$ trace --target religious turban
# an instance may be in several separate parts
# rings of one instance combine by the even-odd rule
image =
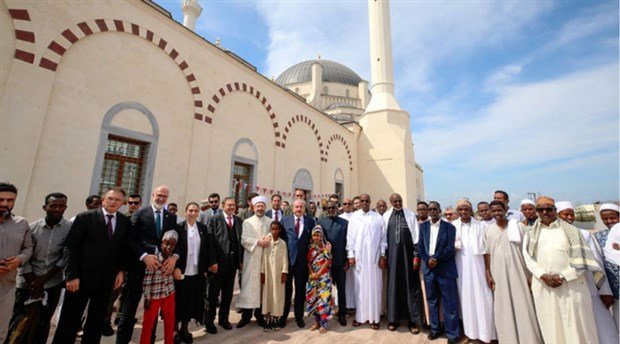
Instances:
[[[253,206],[257,204],[258,203],[262,203],[267,204],[267,198],[264,196],[257,196],[253,198],[252,199],[251,201]]]
[[[178,233],[174,230],[168,230],[170,231],[166,231],[163,235],[162,240],[167,240],[174,239],[175,241],[178,240]]]
[[[533,205],[534,206],[536,205],[534,201],[530,199],[523,199],[520,204],[521,206],[527,204]]]
[[[611,203],[603,203],[600,208],[599,213],[606,210],[612,210],[618,212],[620,212],[620,208],[618,205]]]
[[[204,206],[204,205],[208,205],[209,204],[209,200],[208,199],[204,199],[200,201],[200,204]]]
[[[560,212],[568,209],[572,209],[574,210],[573,204],[569,201],[561,201],[556,203],[557,212],[559,213]]]
[[[541,196],[537,198],[536,202],[536,206],[545,205],[549,205],[553,206],[555,205],[555,201],[554,199],[547,196]]]
[[[464,198],[459,200],[456,203],[456,207],[463,206],[463,205],[469,207],[471,209],[472,209],[472,205],[470,201],[468,199]]]

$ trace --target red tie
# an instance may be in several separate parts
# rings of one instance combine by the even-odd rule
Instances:
[[[233,224],[232,223],[232,218],[231,216],[227,216],[227,224],[229,228],[232,228]]]
[[[296,218],[295,231],[296,236],[299,237],[300,223],[300,218]]]
[[[274,220],[274,221],[278,222],[279,221],[278,218],[278,212],[277,211],[273,212],[275,213]]]
[[[114,217],[114,215],[108,214],[105,216],[108,218],[107,225],[107,230],[109,238],[112,238],[113,234],[114,234],[112,221]]]

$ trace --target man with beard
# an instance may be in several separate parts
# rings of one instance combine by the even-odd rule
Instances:
[[[604,266],[605,272],[611,286],[615,301],[612,307],[612,310],[617,324],[620,319],[620,309],[619,290],[620,268],[616,260],[615,264],[612,258],[618,250],[611,251],[614,242],[611,232],[612,227],[616,226],[620,221],[620,208],[618,205],[611,203],[606,203],[601,205],[599,212],[600,217],[606,228],[594,234],[595,237],[601,248],[604,248]]]
[[[387,314],[388,330],[395,331],[399,324],[400,320],[404,319],[408,321],[409,331],[413,334],[419,334],[422,321],[421,311],[422,307],[421,290],[419,272],[420,262],[417,251],[418,231],[418,225],[416,216],[410,209],[403,208],[401,195],[394,193],[389,198],[392,208],[383,215],[384,222],[387,230]]]
[[[425,221],[428,220],[428,203],[424,201],[419,201],[417,204],[417,212],[418,224],[420,224]]]
[[[488,202],[482,201],[477,204],[477,214],[480,221],[484,221],[487,225],[491,225],[492,224],[496,221],[490,209],[490,205]]]
[[[27,221],[22,217],[16,216],[11,213],[14,206],[17,195],[17,189],[14,185],[0,181],[0,246],[2,250],[0,258],[0,342],[4,342],[7,335],[9,323],[15,300],[15,280],[18,268],[29,259],[33,251],[33,245],[30,228]]]
[[[527,226],[532,226],[538,217],[536,214],[535,206],[535,202],[530,199],[525,199],[521,201],[521,211],[525,218],[525,219],[521,222]]]

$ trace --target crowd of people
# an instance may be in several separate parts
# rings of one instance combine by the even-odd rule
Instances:
[[[236,328],[252,325],[252,317],[264,331],[275,331],[285,327],[292,306],[296,326],[306,328],[305,315],[311,316],[310,330],[325,334],[333,317],[340,326],[347,326],[347,317],[353,317],[352,325],[380,329],[382,316],[390,332],[405,323],[412,336],[427,328],[430,341],[444,334],[450,344],[470,340],[505,343],[552,343],[581,342],[618,343],[618,285],[620,257],[620,210],[617,204],[602,204],[599,214],[606,228],[596,233],[574,227],[575,209],[571,203],[542,196],[535,200],[524,199],[519,210],[510,209],[508,194],[498,189],[490,202],[479,202],[475,208],[465,197],[443,213],[439,202],[418,202],[415,211],[404,207],[402,198],[397,192],[373,205],[367,193],[348,199],[333,195],[323,204],[307,202],[304,190],[295,190],[295,199],[290,205],[277,194],[268,197],[250,193],[246,208],[239,210],[234,198],[211,194],[205,201],[187,203],[182,214],[178,205],[170,201],[167,186],[155,187],[149,204],[143,206],[141,196],[117,188],[86,198],[86,210],[68,221],[64,216],[68,196],[57,192],[45,196],[43,207],[44,217],[31,222],[12,213],[18,190],[13,184],[0,183],[0,343],[46,343],[56,307],[61,311],[52,343],[73,343],[82,328],[82,343],[99,343],[102,336],[114,336],[113,323],[117,324],[116,343],[130,343],[141,299],[144,303],[140,343],[152,343],[159,316],[164,318],[164,343],[194,342],[187,325],[194,319],[212,336],[219,332],[214,320],[224,330],[234,329],[228,318],[232,307],[242,314]],[[235,279],[239,281],[240,294],[232,306]],[[126,203],[127,213],[119,211]]]

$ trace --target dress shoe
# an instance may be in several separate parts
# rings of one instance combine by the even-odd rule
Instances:
[[[232,326],[230,322],[228,321],[221,321],[217,323],[226,330],[231,330],[232,328]]]
[[[260,327],[266,327],[267,324],[266,323],[264,319],[262,318],[258,318],[257,321],[257,325]]]
[[[302,319],[297,319],[296,322],[298,327],[300,328],[304,328],[305,326],[305,321]]]
[[[246,325],[250,323],[250,319],[244,318],[243,318],[238,322],[237,327],[238,328],[242,328],[246,326]]]
[[[457,339],[448,339],[447,343],[450,344],[458,344],[459,342],[459,340]]]
[[[347,326],[347,322],[346,317],[342,316],[338,318],[338,321],[341,326]]]
[[[429,340],[434,340],[438,339],[440,335],[439,333],[435,333],[431,332],[428,337]]]
[[[278,320],[278,324],[279,328],[283,328],[286,327],[286,318],[282,317]]]
[[[106,337],[113,336],[115,333],[110,323],[106,322],[105,322],[102,329],[102,335]]]
[[[205,326],[206,331],[211,334],[215,334],[217,333],[217,329],[214,325],[213,323],[207,323]]]
[[[179,332],[179,337],[181,341],[181,342],[190,344],[193,343],[193,335],[190,333],[189,332],[187,328],[182,328]]]

